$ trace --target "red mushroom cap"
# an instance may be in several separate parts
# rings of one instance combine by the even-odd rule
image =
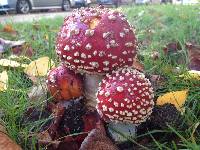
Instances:
[[[65,18],[63,26],[58,34],[57,39],[56,51],[59,56],[64,63],[69,67],[75,70],[95,74],[104,74],[110,72],[115,69],[124,66],[131,66],[134,58],[136,54],[136,39],[133,30],[125,17],[122,13],[104,8],[100,7],[95,8],[88,8],[76,10],[69,16]]]
[[[68,69],[68,68],[62,65],[49,71],[48,75],[47,84],[48,90],[49,90],[51,95],[58,101],[63,100],[69,100],[73,98],[76,98],[82,95],[82,83],[81,76]]]
[[[154,104],[153,97],[154,97],[153,93],[153,89],[150,82],[145,76],[144,74],[132,68],[128,67],[129,68],[121,68],[110,75],[108,75],[104,78],[100,84],[100,86],[97,93],[97,109],[99,113],[105,121],[114,121],[129,122],[137,125],[143,122],[149,117],[152,112],[152,111]]]

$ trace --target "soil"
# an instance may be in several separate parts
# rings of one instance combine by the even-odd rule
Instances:
[[[64,114],[62,118],[62,120],[60,124],[61,134],[62,132],[63,136],[65,135],[77,133],[83,132],[84,128],[83,116],[86,112],[86,108],[85,108],[83,100],[79,100],[81,101],[73,101],[70,106],[66,109],[65,110]]]

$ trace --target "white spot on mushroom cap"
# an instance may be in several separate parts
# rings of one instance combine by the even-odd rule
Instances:
[[[71,60],[73,58],[71,56],[67,56],[67,60]]]
[[[125,46],[128,47],[132,47],[133,45],[133,43],[132,42],[129,42],[125,43]]]
[[[86,29],[85,35],[88,36],[93,36],[94,34],[94,30],[88,29],[87,31]]]
[[[85,58],[87,58],[86,54],[82,53],[81,54],[81,58],[87,59]]]
[[[119,86],[118,85],[117,90],[118,92],[122,92],[124,90],[123,87]]]
[[[110,20],[114,20],[112,21],[116,20],[116,16],[115,16],[111,14],[111,15],[108,16],[109,21]]]
[[[114,112],[114,110],[111,106],[110,108],[108,108],[110,112]]]
[[[90,50],[92,47],[92,46],[89,42],[85,47],[86,50]]]
[[[97,62],[90,62],[89,64],[94,67],[97,68],[99,67],[99,63]]]
[[[104,32],[103,34],[103,38],[106,38],[112,33],[108,32]]]
[[[121,35],[119,36],[123,38],[125,35],[125,33],[123,32],[118,33]]]
[[[65,51],[70,51],[70,49],[69,45],[66,45],[64,48]]]
[[[109,64],[109,61],[105,61],[102,63],[106,66],[110,65]]]
[[[74,34],[77,35],[79,34],[80,30],[78,28],[74,30]]]
[[[74,55],[75,56],[79,56],[79,52],[75,52]]]
[[[105,92],[105,97],[106,97],[110,96],[110,92],[106,91],[108,92]]]

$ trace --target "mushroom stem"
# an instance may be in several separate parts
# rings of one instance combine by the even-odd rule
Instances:
[[[117,143],[119,144],[125,142],[129,140],[127,139],[134,138],[136,135],[136,127],[135,125],[131,123],[117,122],[118,123],[114,122],[110,122],[108,125],[108,132],[113,140]]]
[[[84,96],[85,96],[87,100],[86,102],[86,106],[90,108],[95,108],[97,104],[96,95],[97,89],[98,91],[99,84],[104,76],[103,75],[99,75],[89,74],[85,73],[84,76],[84,82],[83,80],[84,84],[83,82],[84,86]]]

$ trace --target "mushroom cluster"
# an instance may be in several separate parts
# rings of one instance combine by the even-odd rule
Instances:
[[[69,68],[75,71],[83,74],[84,78],[84,94],[88,101],[87,105],[95,107],[96,103],[96,98],[95,94],[98,88],[98,84],[106,73],[109,73],[116,69],[126,66],[131,66],[133,63],[133,59],[136,55],[136,38],[133,29],[125,17],[122,13],[105,8],[101,7],[95,8],[82,8],[73,12],[70,16],[66,17],[57,38],[56,51],[62,62]]]
[[[56,51],[63,65],[51,71],[48,76],[48,87],[51,94],[56,100],[65,100],[77,97],[83,94],[87,100],[86,104],[88,109],[91,108],[97,110],[102,119],[106,122],[115,124],[119,123],[134,127],[145,121],[150,115],[154,106],[153,97],[153,89],[149,80],[145,76],[144,74],[131,67],[137,53],[136,46],[136,39],[134,30],[127,20],[125,16],[120,12],[99,6],[96,8],[83,8],[73,11],[71,15],[65,18],[64,23],[59,32],[57,38],[56,47]],[[83,81],[78,77],[77,73],[82,75]]]

